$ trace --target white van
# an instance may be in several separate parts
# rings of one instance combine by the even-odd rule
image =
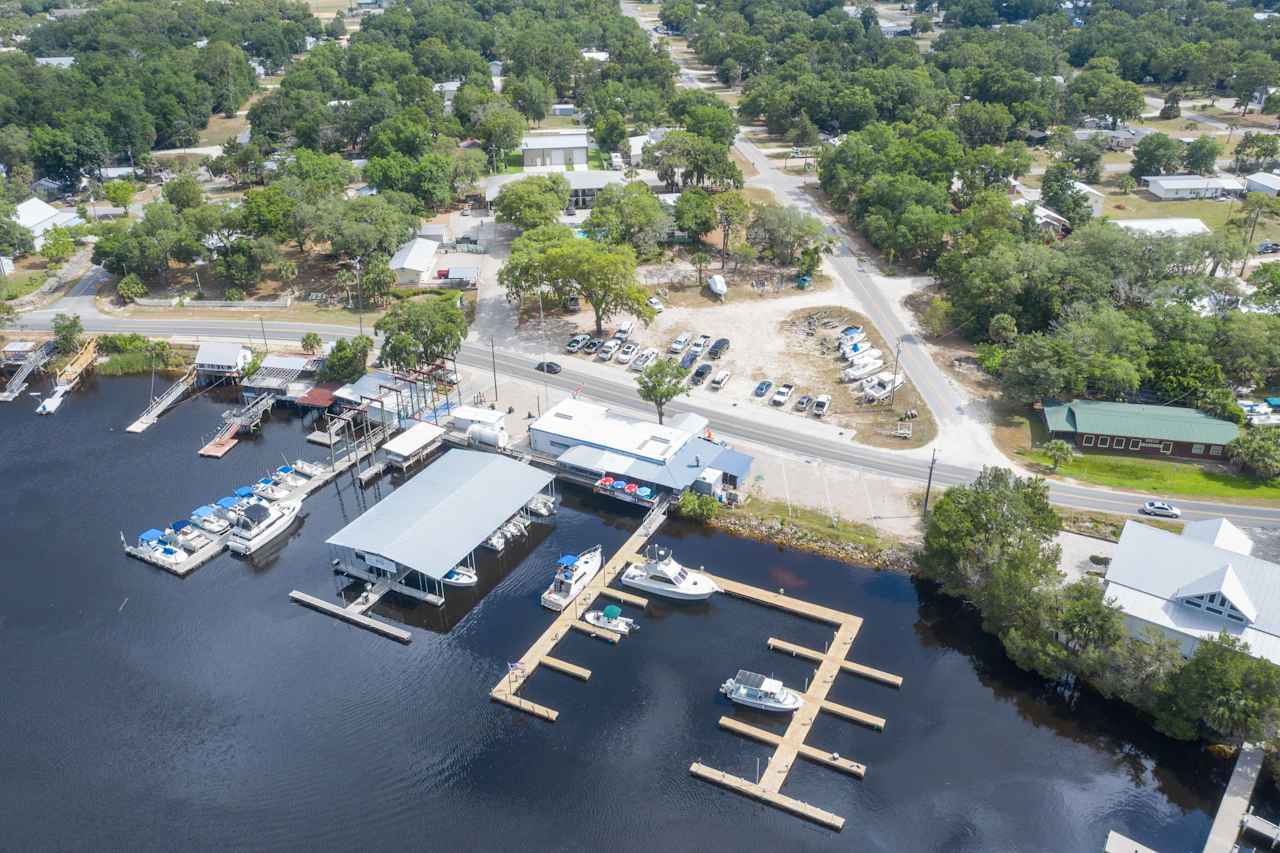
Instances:
[[[683,332],[673,341],[669,347],[669,352],[673,354],[679,354],[683,352],[689,344],[691,337],[691,333],[687,332]]]
[[[613,338],[621,342],[627,341],[630,337],[634,329],[635,323],[634,318],[621,321],[614,334]]]
[[[727,383],[731,376],[731,371],[727,370],[722,370],[711,380],[710,387],[715,390],[721,390]]]

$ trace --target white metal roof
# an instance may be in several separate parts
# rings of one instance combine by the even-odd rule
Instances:
[[[1180,535],[1129,520],[1125,526],[1106,576],[1106,593],[1127,614],[1167,629],[1203,639],[1225,631],[1248,642],[1252,653],[1280,663],[1280,566],[1203,541],[1198,535]],[[1184,605],[1181,597],[1219,592],[1252,622],[1246,624]]]
[[[552,475],[505,456],[456,448],[423,470],[326,541],[331,544],[379,555],[438,580],[459,564],[473,550],[553,480]]]
[[[503,412],[497,410],[464,405],[453,408],[450,413],[452,420],[491,425],[503,424],[505,419]]]
[[[1183,526],[1182,536],[1209,543],[1226,550],[1245,555],[1251,555],[1255,544],[1242,530],[1225,518],[1188,522]]]
[[[422,422],[416,424],[385,443],[382,448],[386,454],[407,457],[417,452],[442,436],[446,430],[431,423]]]
[[[238,367],[243,355],[247,353],[247,349],[240,344],[220,342],[205,342],[200,344],[194,362],[198,366],[204,365],[220,367]]]
[[[16,205],[12,218],[17,224],[34,232],[39,228],[57,217],[59,211],[38,197],[33,197]]]
[[[1181,175],[1164,175],[1162,176],[1150,176],[1142,178],[1150,186],[1158,185],[1169,189],[1188,188],[1213,187],[1228,190],[1240,190],[1244,188],[1243,184],[1238,178],[1221,176]]]
[[[694,436],[693,432],[672,426],[625,418],[610,413],[608,406],[569,397],[556,404],[533,423],[529,429],[564,437],[574,444],[582,443],[660,464],[666,463]]]
[[[546,134],[525,136],[521,145],[521,150],[570,149],[587,148],[589,144],[588,136],[584,133],[575,133],[571,134]]]
[[[432,240],[421,237],[415,237],[401,246],[388,262],[391,270],[408,270],[418,272],[429,272],[435,264],[435,258],[439,243]]]
[[[1090,196],[1104,197],[1100,191],[1080,181],[1072,181],[1072,186],[1078,191]]]
[[[1174,236],[1190,236],[1210,233],[1211,229],[1201,220],[1197,218],[1168,217],[1164,218],[1134,219],[1112,219],[1111,222],[1125,229],[1146,234]]]
[[[1256,172],[1247,177],[1248,182],[1262,185],[1273,190],[1280,191],[1280,176],[1266,172]]]

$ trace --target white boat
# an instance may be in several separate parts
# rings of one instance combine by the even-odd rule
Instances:
[[[517,517],[510,520],[500,529],[509,539],[527,535],[527,524],[521,519]]]
[[[866,343],[855,344],[841,348],[841,356],[844,360],[853,361],[860,357],[874,358],[878,357],[883,358],[883,354],[881,350]]]
[[[251,554],[288,529],[300,511],[301,501],[281,501],[273,504],[251,503],[239,511],[239,515],[227,544],[231,551],[241,554]]]
[[[217,535],[227,532],[230,527],[230,520],[220,513],[217,507],[210,505],[205,505],[193,510],[190,517],[192,522],[207,532]]]
[[[156,529],[152,528],[139,535],[136,548],[146,553],[148,557],[154,561],[170,565],[180,565],[186,561],[188,554],[181,548],[176,545],[165,541],[165,533]]]
[[[593,610],[588,612],[584,618],[589,624],[621,634],[625,636],[633,630],[637,630],[638,626],[635,620],[621,616],[621,609],[615,605],[608,605],[602,610]]]
[[[803,698],[794,691],[787,688],[778,680],[740,669],[736,676],[725,681],[721,686],[719,691],[735,702],[762,710],[788,713],[793,712],[804,704]]]
[[[298,459],[291,466],[295,472],[309,478],[313,478],[321,476],[326,473],[326,467],[319,464],[300,459]]]
[[[285,465],[277,468],[275,472],[271,475],[274,480],[285,488],[292,490],[304,485],[307,478],[295,470],[292,466]]]
[[[264,477],[250,487],[253,494],[270,501],[279,501],[285,499],[290,493],[288,490],[275,483],[271,478]]]
[[[842,379],[847,382],[854,382],[862,379],[877,372],[884,366],[884,362],[878,358],[866,361],[860,362],[846,369],[842,373]]]
[[[463,565],[459,565],[444,575],[441,580],[444,584],[457,587],[468,587],[477,585],[478,577],[475,571]]]
[[[838,337],[839,344],[842,348],[861,343],[866,340],[866,334],[862,330]]]
[[[861,384],[862,390],[868,390],[878,384],[882,383],[887,384],[893,381],[894,377],[893,373],[889,371],[882,371],[871,377],[864,379]]]
[[[36,414],[41,415],[50,415],[57,411],[64,399],[64,395],[70,390],[70,386],[58,385],[51,395],[42,400],[36,410]]]
[[[507,541],[505,535],[500,531],[494,531],[482,544],[494,551],[501,552],[505,547]]]
[[[713,274],[707,278],[707,287],[712,293],[718,296],[724,296],[727,292],[727,284],[723,276],[718,274]]]
[[[704,600],[722,589],[702,572],[686,568],[674,560],[668,548],[652,545],[646,551],[646,561],[642,564],[629,566],[621,576],[621,583],[666,598],[691,601]]]
[[[880,381],[865,391],[864,397],[867,402],[877,402],[886,398],[896,389],[902,386],[905,382],[905,376],[899,374],[896,378],[891,376],[886,380]]]
[[[599,571],[602,565],[602,547],[597,545],[576,556],[570,554],[561,556],[558,561],[552,582],[541,598],[541,605],[555,611],[561,611],[571,603]]]
[[[190,552],[194,553],[210,543],[211,539],[188,519],[181,519],[174,522],[166,532],[167,536],[171,543],[175,543]]]
[[[549,495],[540,494],[533,497],[526,505],[526,509],[535,515],[546,517],[556,513],[556,506],[555,499]]]

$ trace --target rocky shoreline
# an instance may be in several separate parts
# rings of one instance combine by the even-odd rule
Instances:
[[[861,566],[910,574],[915,572],[914,550],[904,545],[894,544],[879,548],[835,540],[777,518],[765,520],[753,516],[731,512],[720,512],[708,525],[728,533]]]

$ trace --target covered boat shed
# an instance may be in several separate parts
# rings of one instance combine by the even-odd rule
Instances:
[[[554,482],[552,475],[506,456],[469,450],[453,449],[327,540],[336,571],[374,583],[396,577],[392,590],[439,606],[444,603],[442,578],[470,556],[492,533],[522,511],[527,502]]]

